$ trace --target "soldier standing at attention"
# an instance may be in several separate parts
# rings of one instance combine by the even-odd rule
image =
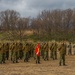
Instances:
[[[34,53],[34,44],[32,42],[30,45],[30,53],[31,51],[30,57],[33,57]]]
[[[44,55],[44,60],[46,60],[46,43],[44,43],[44,51],[43,49]]]
[[[14,51],[14,47],[15,43],[13,43],[10,45],[11,55],[11,62],[13,59]]]
[[[15,50],[15,43],[13,43],[11,49],[11,59],[14,64],[16,59]]]
[[[44,60],[49,60],[49,46],[47,42],[46,45],[45,52],[45,56]]]
[[[73,53],[75,56],[75,43],[73,46]]]
[[[2,48],[2,44],[0,42],[0,64],[2,64],[2,51],[3,53]]]
[[[29,60],[29,51],[28,53],[29,48],[29,44],[27,42],[25,47],[24,45],[23,51],[24,49],[24,62],[28,62]]]
[[[62,43],[59,49],[58,49],[60,54],[60,58],[59,65],[61,66],[62,63],[63,65],[64,67],[65,65],[65,53],[66,55],[65,51],[66,53],[65,49],[66,51],[65,45],[66,44]]]
[[[5,48],[5,44],[4,42],[1,48],[2,50],[2,62],[5,63],[5,52],[6,54]]]
[[[28,62],[29,62],[30,56],[30,46],[29,48],[30,44],[29,42],[27,43],[26,44],[25,48],[26,54],[25,61]]]
[[[23,45],[20,41],[19,45],[18,49],[19,47],[19,58],[22,59],[23,57],[23,52],[22,47],[23,49]]]
[[[15,47],[15,51],[16,59],[16,63],[18,63],[19,55],[18,43],[16,43]]]
[[[12,59],[13,63],[18,63],[18,43],[13,43],[12,52]]]
[[[6,43],[5,50],[6,48],[6,58],[8,61],[9,55],[9,43]]]
[[[53,60],[57,59],[57,44],[58,43],[54,42],[54,44],[53,48],[54,46],[53,51]]]
[[[40,43],[38,43],[38,44],[35,51],[36,55],[36,63],[40,64]]]
[[[27,45],[23,44],[23,48],[24,58],[24,63],[26,60],[26,46]]]
[[[50,47],[50,58],[54,59],[53,58],[53,53],[54,43],[52,43]]]
[[[41,55],[44,60],[44,43],[42,43],[41,48]]]
[[[68,55],[72,55],[72,48],[71,41],[68,46],[69,50],[68,48]]]

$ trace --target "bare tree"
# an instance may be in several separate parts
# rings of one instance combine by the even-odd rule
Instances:
[[[25,35],[25,31],[28,29],[29,23],[29,18],[20,18],[18,21],[17,28],[20,40],[21,42],[22,40],[23,39]]]
[[[2,31],[6,33],[6,36],[9,40],[11,36],[11,34],[13,38],[16,33],[14,35],[14,33],[18,19],[20,16],[21,15],[17,12],[13,10],[7,10],[5,11],[0,12],[0,16],[1,24],[1,29],[4,30]]]

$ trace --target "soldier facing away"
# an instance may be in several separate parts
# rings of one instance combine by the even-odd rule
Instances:
[[[69,50],[68,48],[68,55],[72,55],[72,48],[71,41],[68,46]]]
[[[36,63],[40,64],[40,43],[38,43],[38,44],[35,51],[36,55]]]
[[[60,55],[60,59],[59,63],[60,67],[62,63],[65,67],[65,56],[66,52],[65,54],[66,50],[65,52],[66,48],[64,47],[66,47],[64,43],[62,44],[61,45],[59,49],[58,48]]]

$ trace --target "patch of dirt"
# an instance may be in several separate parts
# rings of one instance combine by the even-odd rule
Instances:
[[[75,75],[75,56],[74,55],[70,56],[67,55],[66,58],[66,65],[68,66],[59,66],[58,62],[59,64],[59,58],[58,60],[54,60],[50,59],[49,61],[45,61],[41,59],[41,64],[36,64],[34,59],[32,58],[28,63],[24,62],[22,61],[24,60],[20,60],[19,63],[14,63],[14,64],[10,61],[6,61],[6,64],[0,64],[0,75]]]

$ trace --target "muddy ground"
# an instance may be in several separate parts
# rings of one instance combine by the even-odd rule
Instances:
[[[14,64],[10,61],[6,61],[6,64],[0,64],[0,75],[75,75],[75,56],[74,55],[70,56],[67,55],[66,58],[66,66],[59,66],[58,62],[59,64],[59,57],[58,60],[54,60],[50,59],[49,61],[45,61],[41,59],[41,64],[36,64],[34,59],[32,57],[31,61],[30,59],[29,62],[25,63],[27,62],[23,62],[23,60],[19,60],[19,63],[14,63]]]

